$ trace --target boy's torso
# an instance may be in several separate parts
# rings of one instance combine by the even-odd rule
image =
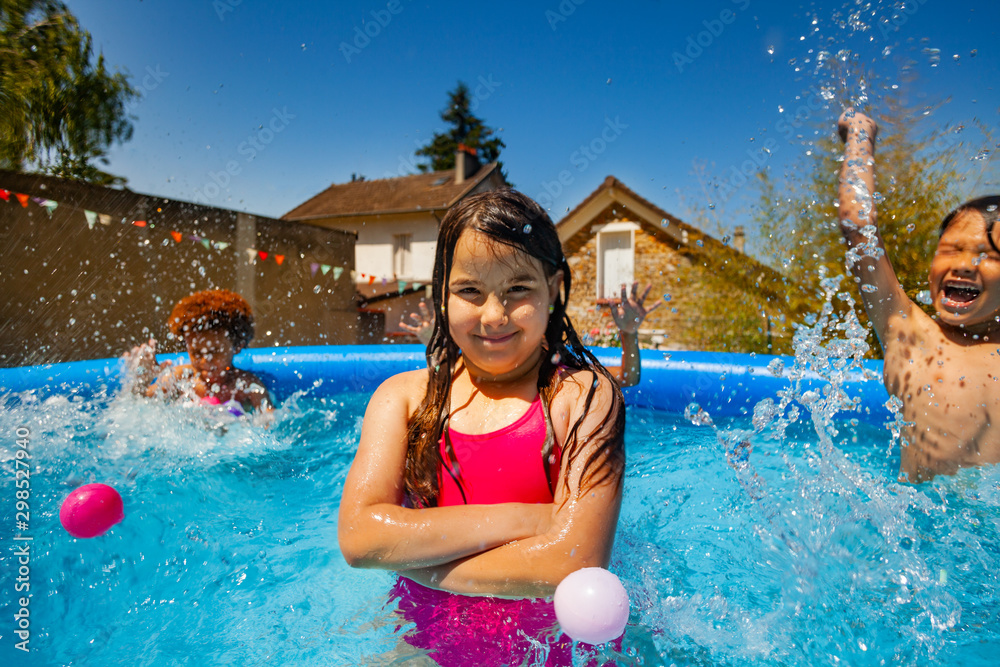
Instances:
[[[951,341],[936,321],[915,307],[908,318],[894,318],[885,347],[884,381],[887,390],[902,401],[904,419],[914,424],[902,432],[907,445],[901,449],[902,469],[913,481],[932,478],[935,474],[952,474],[960,467],[1000,462],[1000,342],[977,341],[967,345]]]

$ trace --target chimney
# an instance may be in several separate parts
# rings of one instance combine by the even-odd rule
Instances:
[[[739,225],[734,228],[733,235],[732,245],[734,249],[742,253],[744,252],[745,244],[745,233],[743,225]]]
[[[476,173],[480,168],[480,164],[476,156],[476,150],[459,142],[456,154],[455,167],[455,182],[458,184],[462,183]]]

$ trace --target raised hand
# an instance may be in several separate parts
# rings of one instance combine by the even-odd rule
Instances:
[[[134,392],[143,392],[165,368],[172,364],[169,360],[157,364],[156,357],[156,349],[157,343],[154,338],[150,338],[148,342],[134,347],[130,351],[123,354],[121,358],[125,363],[126,377]]]
[[[647,308],[643,304],[653,286],[648,283],[642,294],[638,295],[638,282],[633,282],[629,291],[626,285],[622,285],[620,302],[611,306],[611,315],[619,329],[624,333],[635,334],[648,314],[657,308],[661,302],[657,301]]]
[[[874,141],[877,135],[878,130],[877,123],[866,115],[849,107],[843,112],[838,120],[838,130],[841,140],[846,142],[850,136],[857,134],[863,131],[869,140]]]
[[[419,313],[411,313],[409,317],[413,324],[407,323],[405,318],[401,319],[400,324],[400,328],[416,336],[421,343],[425,345],[430,341],[433,332],[434,322],[434,316],[427,307],[425,301],[419,303]]]

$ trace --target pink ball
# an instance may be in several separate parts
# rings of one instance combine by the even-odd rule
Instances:
[[[60,520],[64,528],[73,536],[79,538],[92,538],[103,534],[113,526],[124,519],[123,500],[116,490],[105,484],[95,483],[82,486],[71,492],[61,505]]]
[[[573,639],[590,644],[599,644],[618,638],[623,634],[629,615],[629,598],[618,577],[607,570],[597,567],[590,567],[575,571],[563,579],[557,587],[554,598],[555,612],[563,632]]]

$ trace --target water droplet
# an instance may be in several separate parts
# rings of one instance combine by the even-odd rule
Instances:
[[[684,409],[684,417],[693,424],[699,426],[709,426],[713,423],[710,415],[706,412],[696,403],[691,403]]]
[[[866,284],[861,285],[861,290],[866,293],[873,293],[879,290],[875,285]]]
[[[977,56],[978,52],[978,50],[976,49],[972,49],[970,52],[970,57],[974,58],[975,57]]]
[[[922,290],[916,294],[916,301],[921,304],[926,305],[932,305],[933,301],[929,290]]]
[[[672,298],[671,294],[664,294],[663,296],[663,300],[669,302]]]
[[[314,293],[319,294],[321,291],[321,287],[320,285],[316,285],[315,287],[314,285],[313,291]]]
[[[908,233],[912,233],[915,229],[915,223],[911,223],[906,226],[906,230]]]
[[[532,225],[530,224],[525,224],[522,231],[526,234],[530,234],[532,230]]]
[[[561,362],[561,357],[560,353],[557,352],[551,356],[551,362],[553,365],[557,365]]]
[[[775,47],[773,45],[769,45],[766,50],[769,55],[773,55],[775,51]]]
[[[666,219],[662,219],[661,221],[661,225],[662,227],[666,227],[670,224],[668,220]]]

